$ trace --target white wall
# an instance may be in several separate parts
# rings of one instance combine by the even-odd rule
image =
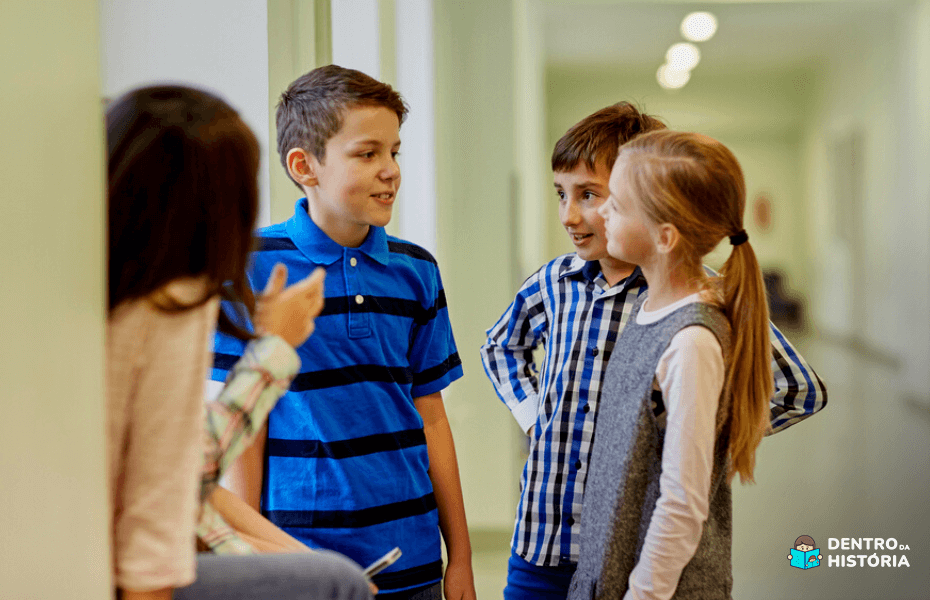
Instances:
[[[897,34],[893,19],[873,21],[872,27],[846,39],[837,40],[838,46],[825,71],[821,95],[812,112],[808,133],[808,152],[812,159],[809,167],[813,172],[811,213],[815,231],[821,233],[812,240],[815,255],[820,257],[815,274],[814,311],[823,326],[835,334],[859,335],[886,350],[895,351],[895,343],[887,333],[893,330],[897,316],[890,312],[874,309],[883,304],[890,281],[892,207],[899,204],[894,184],[901,151],[898,117],[894,100],[897,94],[894,65],[898,62]],[[838,158],[834,153],[835,145],[853,132],[861,132],[863,143],[861,178],[865,231],[837,231],[838,213],[850,210],[849,198],[843,196],[835,177]],[[870,309],[861,320],[854,317],[853,294],[859,294]],[[856,268],[869,275],[870,285],[860,290],[853,289]],[[864,247],[843,244],[842,236],[863,236]]]
[[[278,165],[276,153],[269,154],[268,86],[268,22],[266,2],[251,0],[199,0],[195,2],[180,0],[100,0],[103,71],[103,92],[111,98],[137,86],[157,82],[172,82],[206,88],[220,94],[238,111],[257,136],[262,149],[262,162],[260,172],[261,207],[259,223],[265,226],[269,221],[269,164]]]
[[[435,254],[438,252],[438,210],[436,192],[436,114],[435,99],[436,76],[435,72],[433,10],[431,0],[396,0],[393,26],[396,40],[396,87],[411,109],[402,128],[402,147],[399,159],[403,174],[403,180],[398,199],[398,236],[418,244]]]
[[[393,86],[403,97],[410,109],[401,130],[402,149],[398,159],[403,177],[392,220],[386,228],[388,233],[419,244],[435,255],[438,249],[437,228],[438,211],[436,198],[435,95],[436,85],[433,26],[433,2],[429,0],[333,0],[331,5],[332,17],[333,63],[344,67],[356,69]]]
[[[379,0],[331,0],[332,35],[332,54],[333,64],[361,71],[376,79],[380,79],[381,74]]]
[[[901,326],[895,331],[901,338],[900,346],[907,348],[902,386],[906,393],[930,408],[930,288],[930,0],[920,0],[902,17],[902,32],[899,107],[901,111],[901,166],[896,197],[901,206],[893,210],[893,245],[891,251],[894,265],[892,283],[895,289],[906,290],[901,296]]]
[[[516,228],[511,214],[511,178],[513,174],[513,21],[511,3],[494,0],[475,0],[471,2],[434,2],[436,70],[436,141],[438,216],[438,257],[443,276],[452,324],[465,372],[464,378],[450,387],[446,404],[455,437],[470,528],[512,528],[518,490],[517,445],[521,435],[509,412],[498,399],[484,373],[477,348],[485,341],[484,331],[498,319],[515,295],[510,237]]]
[[[95,3],[75,3],[68,0],[6,0],[0,17],[0,79],[4,81],[0,102],[0,181],[4,182],[0,210],[0,272],[5,280],[0,287],[0,376],[3,417],[0,421],[0,535],[4,547],[0,556],[0,599],[102,600],[110,597],[109,518],[105,470],[103,357],[105,307],[103,118],[100,95],[98,11]]]
[[[518,204],[515,214],[517,225],[512,233],[517,257],[514,275],[515,284],[519,284],[547,260],[547,215],[553,208],[551,200],[554,194],[549,158],[552,149],[547,147],[546,130],[546,64],[543,44],[544,32],[541,4],[538,0],[512,0],[514,25],[514,48],[513,52],[514,72],[514,142],[513,146]]]
[[[809,128],[805,149],[811,164],[810,212],[817,234],[812,240],[819,267],[815,280],[819,285],[814,298],[818,319],[839,334],[860,334],[866,343],[902,358],[904,366],[900,391],[930,404],[930,372],[930,227],[930,73],[930,2],[922,0],[875,22],[836,50]],[[851,129],[863,132],[862,180],[864,201],[861,262],[855,262],[856,250],[838,242],[834,233],[837,211],[848,210],[843,198],[837,198],[832,173],[831,143]],[[849,321],[850,295],[860,293],[868,310],[863,323]],[[851,290],[852,271],[861,268],[868,283],[863,289]]]

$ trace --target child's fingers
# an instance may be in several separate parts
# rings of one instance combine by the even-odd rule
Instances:
[[[287,279],[287,269],[285,265],[281,263],[277,263],[274,267],[263,292],[264,296],[272,295],[278,293],[284,289]]]
[[[318,267],[312,273],[302,280],[290,286],[289,290],[293,290],[293,293],[297,293],[302,294],[308,297],[315,295],[323,296],[324,282],[326,271],[322,268]]]
[[[319,287],[321,290],[326,276],[326,271],[322,267],[318,267],[303,281],[306,281],[308,288],[312,288],[311,289]]]

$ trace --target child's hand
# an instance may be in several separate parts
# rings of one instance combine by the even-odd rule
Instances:
[[[324,286],[325,270],[317,267],[307,278],[286,288],[287,268],[279,262],[274,268],[263,292],[257,299],[254,322],[256,332],[260,335],[278,335],[295,349],[304,343],[314,330],[314,319],[321,312],[324,301]]]
[[[460,562],[453,562],[451,558],[444,575],[443,586],[445,600],[476,600],[476,595],[472,567],[470,563]]]

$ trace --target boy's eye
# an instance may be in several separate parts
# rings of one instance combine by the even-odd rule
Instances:
[[[557,190],[557,195],[560,200],[565,200],[565,195],[564,191],[560,190]]]
[[[596,195],[593,192],[589,191],[585,191],[583,195],[584,200],[589,200],[593,199]]]
[[[391,156],[396,159],[399,156],[400,152],[398,151],[392,151]]]
[[[373,151],[370,151],[362,153],[359,155],[364,158],[371,158],[374,156],[374,152]]]

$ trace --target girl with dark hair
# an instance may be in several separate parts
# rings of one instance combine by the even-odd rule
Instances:
[[[107,427],[114,585],[122,599],[191,598],[370,598],[371,594],[361,568],[338,554],[321,552],[265,556],[195,556],[195,529],[206,546],[248,555],[254,549],[226,526],[211,501],[225,498],[215,484],[225,468],[247,446],[300,367],[295,350],[311,333],[323,303],[322,272],[286,288],[287,270],[276,267],[262,295],[253,299],[245,273],[258,207],[259,146],[254,135],[230,106],[208,92],[168,85],[135,90],[115,101],[107,111],[109,249],[109,312],[107,326]],[[210,345],[218,318],[220,329],[251,341],[217,401],[204,405],[204,386],[211,360]],[[234,300],[243,314],[231,317],[219,311],[220,298]],[[284,550],[301,550],[281,532],[270,532]],[[252,315],[256,336],[242,326]],[[261,521],[253,531],[266,531]]]

